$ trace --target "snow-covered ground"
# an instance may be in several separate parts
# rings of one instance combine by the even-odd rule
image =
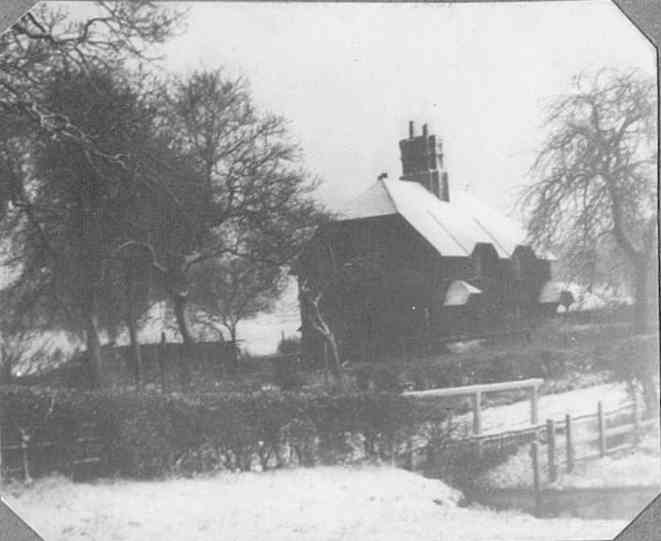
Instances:
[[[335,467],[282,471],[260,474],[225,474],[203,479],[144,482],[112,481],[89,484],[75,484],[60,478],[44,479],[29,488],[16,486],[4,491],[4,498],[48,541],[91,539],[98,541],[114,541],[175,539],[191,541],[204,540],[319,540],[401,541],[611,539],[626,525],[624,521],[561,519],[537,519],[525,514],[458,507],[460,494],[439,481],[424,478],[416,474],[384,467],[349,469]]]
[[[538,420],[543,423],[546,419],[562,420],[568,412],[573,417],[590,414],[596,414],[599,400],[603,403],[604,411],[614,410],[630,402],[625,385],[621,383],[611,383],[560,393],[540,396],[538,402]],[[512,404],[482,409],[482,430],[484,434],[520,429],[531,425],[531,412],[530,401],[524,400]],[[463,424],[472,423],[472,413],[457,417],[456,421]]]
[[[572,474],[564,474],[565,449],[564,436],[559,438],[556,450],[560,476],[551,488],[574,488],[630,486],[661,486],[661,449],[658,430],[652,428],[638,448],[632,452],[602,459],[577,463]],[[538,403],[538,417],[540,422],[550,419],[561,422],[567,413],[574,417],[597,414],[598,402],[601,401],[605,412],[615,410],[631,402],[623,383],[609,383],[562,393],[540,396]],[[526,445],[502,464],[483,474],[480,484],[493,488],[513,488],[532,487],[530,448]],[[486,408],[482,412],[483,433],[496,433],[524,428],[531,425],[529,401],[521,401],[508,405]],[[583,456],[596,452],[597,428],[595,419],[590,419],[585,422],[575,422],[573,428],[574,448],[577,456]],[[456,421],[463,432],[470,431],[472,424],[472,412],[458,417]],[[547,467],[545,446],[541,448],[540,463],[545,476]]]
[[[614,456],[608,456],[597,460],[578,462],[571,473],[564,473],[560,468],[558,480],[549,487],[557,489],[580,488],[605,488],[638,486],[643,487],[647,486],[661,488],[661,453],[658,430],[652,430],[638,447]]]
[[[552,483],[547,483],[547,467],[545,450],[543,448],[540,458],[544,488],[561,490],[567,489],[631,487],[658,487],[661,491],[661,449],[659,445],[658,431],[654,431],[647,438],[648,444],[626,451],[614,456],[577,462],[571,474],[565,471],[564,452],[559,453],[558,480]],[[524,446],[517,453],[510,457],[502,464],[483,474],[478,484],[491,489],[532,488],[532,479],[531,460],[528,446]]]

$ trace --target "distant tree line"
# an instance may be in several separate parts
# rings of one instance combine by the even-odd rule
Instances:
[[[317,182],[302,166],[299,149],[289,136],[284,118],[257,110],[244,79],[227,77],[222,70],[197,71],[186,77],[156,76],[149,68],[151,50],[176,34],[185,14],[144,2],[98,2],[97,14],[75,21],[64,11],[43,7],[23,16],[0,40],[0,241],[2,260],[12,277],[1,293],[4,310],[0,328],[7,337],[33,330],[63,330],[85,341],[92,385],[104,386],[101,340],[128,331],[137,382],[142,377],[138,329],[155,303],[168,303],[189,358],[194,339],[190,321],[224,327],[234,340],[238,321],[270,306],[282,289],[284,270],[325,213],[310,197]]]

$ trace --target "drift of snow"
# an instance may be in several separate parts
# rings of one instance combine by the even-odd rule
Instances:
[[[460,494],[437,480],[426,479],[410,472],[383,467],[348,468],[325,467],[312,469],[279,471],[259,474],[224,474],[206,478],[142,482],[118,480],[91,484],[75,483],[59,478],[41,480],[31,487],[11,487],[5,499],[48,541],[91,539],[98,541],[176,539],[195,541],[224,539],[272,541],[297,540],[443,541],[462,540],[522,540],[611,538],[625,526],[624,521],[588,521],[576,519],[558,519],[540,520],[524,514],[458,507]]]

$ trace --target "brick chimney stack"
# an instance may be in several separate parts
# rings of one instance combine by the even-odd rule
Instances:
[[[449,201],[449,191],[448,176],[443,167],[442,141],[436,139],[436,135],[429,135],[427,123],[422,126],[422,132],[421,136],[416,136],[414,123],[410,121],[409,126],[409,137],[399,142],[402,165],[402,175],[399,180],[417,182],[443,201]]]

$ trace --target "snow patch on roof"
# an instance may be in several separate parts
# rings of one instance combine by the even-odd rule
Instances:
[[[444,304],[446,306],[462,306],[467,303],[471,295],[478,295],[482,293],[482,290],[462,280],[455,280],[450,285],[446,293]]]
[[[517,245],[525,245],[525,234],[519,226],[504,216],[486,206],[466,192],[450,193],[450,202],[440,200],[416,182],[387,179],[379,181],[340,212],[343,220],[366,218],[398,213],[418,231],[441,255],[465,257],[471,255],[476,243],[490,243],[501,258],[510,258]]]
[[[397,210],[383,183],[379,181],[371,187],[349,203],[339,212],[341,219],[347,220],[396,214]]]

